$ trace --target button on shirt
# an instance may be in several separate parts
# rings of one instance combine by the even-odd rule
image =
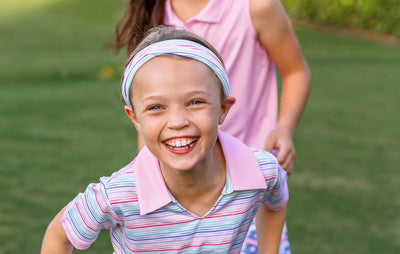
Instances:
[[[90,184],[84,193],[79,194],[68,206],[61,221],[68,238],[77,249],[87,249],[97,237],[101,229],[109,229],[112,243],[115,253],[239,253],[248,228],[260,204],[274,210],[283,209],[288,199],[288,193],[286,181],[286,173],[277,163],[273,156],[263,151],[249,148],[234,138],[220,131],[219,140],[225,157],[227,168],[227,175],[226,182],[220,197],[214,205],[204,216],[200,217],[185,209],[170,193],[163,179],[158,161],[145,146],[133,161],[110,177],[102,177],[99,184]]]

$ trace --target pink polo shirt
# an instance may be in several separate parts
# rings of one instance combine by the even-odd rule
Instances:
[[[166,0],[164,12],[164,24],[168,26],[176,26],[192,32],[207,40],[219,51],[224,61],[230,79],[231,89],[231,95],[236,98],[236,103],[231,109],[226,120],[220,129],[232,135],[246,144],[263,150],[268,133],[276,126],[278,109],[277,96],[277,84],[274,64],[260,43],[251,20],[248,0],[210,0],[203,10],[185,23],[176,16],[171,7],[170,0]]]
[[[225,157],[227,168],[226,182],[219,198],[212,208],[203,216],[198,216],[185,209],[170,193],[163,178],[157,158],[144,146],[134,161],[109,177],[102,177],[99,183],[89,185],[84,193],[79,194],[67,207],[61,221],[68,238],[77,249],[86,249],[95,241],[101,229],[109,229],[111,239],[115,253],[208,253],[239,253],[250,224],[261,203],[274,211],[284,207],[288,199],[288,193],[286,179],[286,173],[278,164],[275,157],[268,153],[254,148],[250,149],[238,140],[220,131],[218,136]]]

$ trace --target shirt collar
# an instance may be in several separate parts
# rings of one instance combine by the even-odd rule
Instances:
[[[233,187],[224,189],[223,193],[227,194],[229,188],[233,191],[257,189],[264,189],[267,187],[257,159],[252,151],[245,145],[236,139],[229,135],[219,131],[218,136],[225,158],[229,176],[229,181]],[[141,216],[164,206],[173,201],[173,199],[166,185],[162,175],[158,160],[145,146],[137,156],[133,168],[136,181],[136,185],[139,205]]]
[[[188,25],[189,24],[194,21],[198,21],[208,23],[219,23],[224,15],[227,5],[229,1],[214,0],[210,0],[204,8],[196,15],[192,18],[187,21]],[[184,22],[178,18],[172,8],[171,4],[171,0],[166,0],[164,10],[164,24],[166,25],[179,24],[179,26],[185,27]]]

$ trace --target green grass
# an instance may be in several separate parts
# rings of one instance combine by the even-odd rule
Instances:
[[[312,90],[307,109],[299,127],[295,140],[298,153],[295,173],[290,177],[291,197],[288,213],[288,223],[291,242],[295,253],[398,253],[400,249],[400,235],[399,224],[400,200],[398,194],[398,187],[399,172],[397,166],[399,162],[400,122],[399,96],[400,92],[400,47],[384,45],[365,40],[304,30],[297,32],[313,74]]]
[[[0,253],[38,253],[46,226],[58,211],[89,183],[122,167],[136,154],[136,138],[134,129],[124,114],[118,94],[120,70],[124,60],[124,52],[117,56],[103,46],[112,38],[114,26],[121,14],[126,1],[29,0],[22,6],[10,0],[5,0],[0,12],[0,134]],[[289,180],[291,194],[287,219],[292,249],[295,254],[324,253],[400,253],[400,198],[398,191],[400,156],[400,102],[400,47],[355,38],[302,29],[296,31],[313,74],[312,88],[309,102],[295,137],[297,156],[295,172]],[[86,253],[112,253],[107,232],[103,232],[98,240]],[[116,74],[102,76],[104,69],[110,69]]]

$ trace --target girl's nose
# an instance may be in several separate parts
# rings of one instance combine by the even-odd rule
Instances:
[[[170,112],[168,120],[167,127],[173,129],[180,129],[184,128],[190,124],[190,123],[188,119],[183,112],[179,111],[175,111],[177,112]]]

